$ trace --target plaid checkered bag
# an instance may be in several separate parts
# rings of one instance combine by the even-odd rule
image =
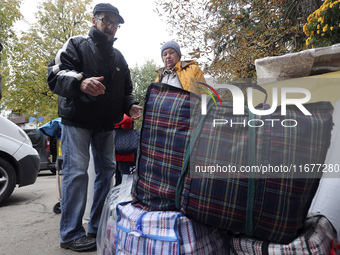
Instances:
[[[219,231],[218,229],[209,227],[190,220],[179,212],[171,211],[155,211],[149,212],[137,207],[130,203],[122,203],[117,206],[117,214],[118,218],[116,226],[117,232],[115,245],[116,249],[116,254],[126,254],[161,255],[176,254],[180,255],[191,254],[229,254],[230,249],[229,244],[226,240],[225,232]]]
[[[240,255],[285,255],[289,254],[304,255],[312,255],[331,254],[332,242],[337,243],[336,239],[337,235],[336,231],[332,225],[326,217],[320,214],[312,214],[307,217],[304,227],[301,230],[299,236],[290,243],[285,245],[270,243],[260,240],[247,237],[241,235],[232,237],[231,242],[231,254]]]
[[[135,179],[132,190],[132,195],[134,202],[139,202],[141,206],[145,206],[154,210],[176,210],[175,201],[176,186],[179,178],[184,160],[185,152],[188,145],[189,138],[190,118],[190,103],[199,101],[197,96],[186,91],[166,84],[158,83],[152,83],[149,87],[146,96],[146,101],[144,107],[144,117],[141,130],[140,153],[137,165]]]
[[[264,117],[248,114],[241,116],[233,115],[231,104],[225,103],[221,106],[212,104],[197,127],[191,126],[192,132],[191,145],[187,152],[186,158],[177,187],[176,205],[185,215],[199,222],[210,225],[237,233],[241,233],[275,243],[289,243],[296,238],[298,232],[302,227],[310,205],[318,186],[321,173],[305,169],[300,173],[301,167],[310,166],[314,164],[323,164],[330,141],[333,108],[328,101],[303,105],[311,112],[311,116],[305,115],[294,105],[287,106],[287,114],[282,116],[279,108],[270,115],[263,116],[267,119],[277,119],[277,122],[264,121],[263,125],[256,128],[254,122],[250,125],[242,124],[254,119],[259,120]],[[280,124],[285,119],[295,119],[299,124],[294,127],[284,127]],[[240,123],[233,126],[225,125],[213,126],[216,119],[228,119],[229,123]],[[279,173],[268,174],[256,173],[260,168],[277,169]],[[250,173],[240,171],[244,169],[253,169]]]

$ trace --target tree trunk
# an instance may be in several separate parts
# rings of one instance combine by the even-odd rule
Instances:
[[[316,10],[323,4],[324,0],[297,0],[298,4],[298,7],[300,11],[301,17],[303,22],[307,22],[307,20],[308,16],[314,12]]]

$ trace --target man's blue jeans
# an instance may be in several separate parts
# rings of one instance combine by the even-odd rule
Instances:
[[[88,233],[96,234],[98,227],[103,205],[108,192],[112,186],[112,178],[115,172],[114,139],[113,131],[107,132],[97,132],[90,130],[71,126],[63,125],[62,130],[61,146],[63,157],[63,161],[62,172],[63,176],[62,185],[61,210],[60,233],[60,243],[66,243],[86,234],[82,224],[82,220],[86,205],[87,198],[88,178],[88,169],[90,156],[89,149],[91,143],[96,176],[95,178],[93,202],[90,214],[90,219],[88,223]]]

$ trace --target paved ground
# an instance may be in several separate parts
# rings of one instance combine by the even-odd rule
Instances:
[[[61,249],[59,245],[59,228],[60,214],[56,214],[52,211],[54,206],[58,201],[56,197],[57,188],[56,176],[45,170],[39,175],[35,184],[28,186],[15,189],[12,195],[4,206],[0,207],[0,254],[7,255],[68,255],[73,254],[92,255],[97,254],[95,251],[78,253],[69,250]]]

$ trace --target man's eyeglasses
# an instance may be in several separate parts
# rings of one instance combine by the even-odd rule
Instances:
[[[96,17],[96,19],[101,20],[104,24],[108,26],[108,27],[112,24],[114,28],[120,28],[120,27],[119,23],[115,22],[113,22],[109,19],[104,17]]]

